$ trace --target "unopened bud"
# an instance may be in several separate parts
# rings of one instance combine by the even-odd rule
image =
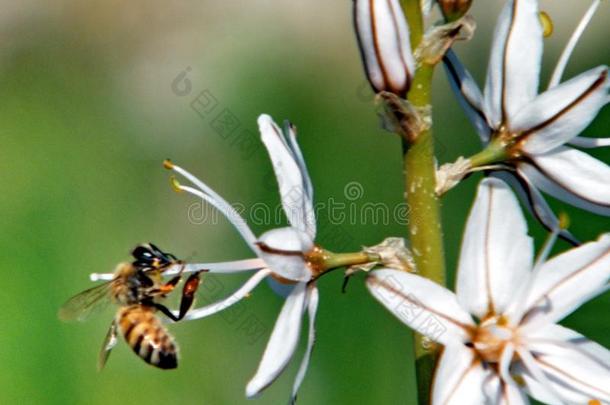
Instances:
[[[438,3],[443,14],[443,15],[447,21],[454,21],[460,18],[465,15],[468,11],[472,3],[472,0],[438,0]]]
[[[376,92],[387,91],[403,97],[407,94],[410,87],[415,68],[415,60],[411,48],[407,21],[398,0],[354,0],[354,22],[359,45],[367,76],[369,81]]]

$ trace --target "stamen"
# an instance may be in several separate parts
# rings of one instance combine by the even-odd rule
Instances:
[[[561,55],[549,82],[548,89],[550,89],[558,85],[561,79],[569,59],[577,43],[596,11],[601,1],[602,0],[594,0],[593,2],[581,20],[571,37]]]
[[[254,234],[245,221],[233,207],[223,198],[211,188],[204,183],[189,172],[166,159],[163,166],[181,175],[188,180],[200,190],[186,186],[182,186],[177,180],[172,180],[172,184],[182,191],[188,192],[199,197],[213,206],[221,212],[231,223],[238,231],[249,246],[255,253],[259,252],[255,244],[256,238]]]
[[[204,268],[206,272],[213,273],[218,273],[229,274],[257,270],[264,268],[266,264],[262,259],[256,258],[248,259],[224,262],[202,263],[194,263],[188,264],[176,263],[166,269],[163,273],[164,276],[171,276],[179,274],[182,268],[182,273],[193,273],[201,271]],[[114,277],[114,273],[93,273],[89,275],[91,281],[111,281]]]
[[[237,230],[246,242],[255,253],[258,253],[255,236],[243,219],[226,201],[222,200],[220,201],[215,199],[211,196],[191,187],[185,186],[180,186],[181,190],[197,196],[217,209],[222,213]]]
[[[174,175],[170,179],[170,183],[172,187],[172,188],[176,193],[180,193],[184,190],[181,189],[181,185]]]
[[[224,299],[209,305],[196,309],[192,310],[185,316],[184,320],[191,320],[203,318],[212,315],[229,307],[238,302],[242,299],[249,295],[252,290],[266,277],[271,274],[271,269],[264,269],[260,270],[249,279],[236,291],[228,297]]]
[[[174,166],[170,159],[165,159],[163,162],[163,167],[166,169],[171,170],[175,167]]]

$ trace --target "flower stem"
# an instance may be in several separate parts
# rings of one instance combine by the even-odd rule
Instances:
[[[404,169],[406,192],[406,201],[410,208],[409,219],[409,230],[411,246],[418,272],[421,276],[428,278],[443,286],[446,284],[446,274],[440,208],[440,204],[435,192],[436,181],[435,171],[434,141],[431,128],[419,132],[411,144],[404,143]],[[438,352],[437,348],[426,343],[421,335],[415,334],[415,345],[416,370],[419,404],[429,404],[432,378]],[[431,100],[432,82],[434,67],[423,63],[417,68],[408,98],[414,107],[424,110],[429,110]],[[419,0],[402,0],[402,5],[410,27],[411,43],[414,49],[419,45],[423,36],[423,20]]]

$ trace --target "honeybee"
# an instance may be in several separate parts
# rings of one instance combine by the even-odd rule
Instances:
[[[150,365],[163,369],[173,369],[177,367],[177,344],[155,313],[160,311],[175,322],[184,317],[193,303],[195,294],[200,282],[200,271],[192,274],[184,284],[178,317],[174,315],[168,308],[160,303],[180,282],[184,264],[173,255],[162,251],[151,243],[136,246],[132,253],[135,261],[121,263],[117,266],[112,280],[79,293],[67,301],[60,309],[58,315],[61,320],[68,321],[76,320],[83,321],[112,301],[120,307],[109,328],[98,357],[98,370],[102,369],[106,363],[112,349],[117,343],[117,332],[121,333],[128,344],[136,354]],[[164,284],[162,277],[163,273],[174,265],[182,265],[181,272]]]

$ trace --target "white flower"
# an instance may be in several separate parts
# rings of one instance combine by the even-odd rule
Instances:
[[[539,220],[549,229],[557,227],[557,219],[544,200],[539,189],[568,203],[601,215],[610,215],[610,166],[566,144],[581,147],[610,146],[610,139],[586,138],[577,136],[586,128],[609,99],[608,66],[598,66],[559,85],[565,67],[577,41],[599,5],[599,0],[594,1],[573,35],[556,66],[547,90],[538,95],[539,77],[543,48],[543,34],[537,0],[513,0],[507,2],[499,18],[493,43],[484,94],[482,95],[473,79],[450,50],[445,59],[445,64],[450,82],[461,103],[477,130],[483,143],[501,151],[505,171],[499,170],[498,174],[516,188]],[[578,243],[566,230],[560,235],[573,242]]]
[[[353,0],[353,7],[354,22],[358,41],[367,76],[372,86],[376,92],[387,91],[404,97],[409,90],[415,69],[415,60],[411,49],[408,24],[398,0]]]
[[[545,261],[555,237],[548,242],[535,264],[533,257],[533,242],[527,233],[526,222],[515,197],[506,184],[499,179],[487,178],[479,185],[478,194],[467,223],[461,249],[455,294],[429,280],[413,274],[385,269],[373,271],[367,280],[367,285],[374,296],[405,324],[445,346],[435,376],[433,390],[433,404],[528,404],[526,393],[538,400],[550,404],[573,403],[577,404],[610,403],[610,351],[557,323],[587,301],[607,290],[610,277],[610,234]]]
[[[248,295],[262,280],[272,278],[283,284],[289,290],[256,373],[246,387],[246,396],[255,397],[276,379],[289,363],[298,345],[302,320],[306,311],[309,319],[309,331],[307,349],[294,382],[291,401],[295,400],[298,389],[304,379],[315,340],[314,324],[318,303],[318,292],[315,282],[315,267],[309,263],[307,256],[315,250],[316,223],[313,207],[313,190],[303,157],[296,140],[296,129],[288,123],[284,132],[276,125],[268,115],[261,115],[258,120],[262,140],[269,153],[279,185],[282,204],[291,226],[267,231],[257,238],[244,220],[229,203],[203,182],[182,168],[168,161],[165,166],[184,177],[192,186],[183,185],[175,181],[174,185],[177,190],[192,194],[218,209],[235,227],[258,258],[229,262],[188,264],[182,272],[191,272],[203,269],[211,273],[232,273],[248,271],[257,271],[236,292],[221,301],[189,311],[184,320],[198,319],[212,315],[233,305]],[[180,271],[180,264],[164,272],[164,275],[173,275]],[[112,275],[96,275],[92,279],[106,279]]]

